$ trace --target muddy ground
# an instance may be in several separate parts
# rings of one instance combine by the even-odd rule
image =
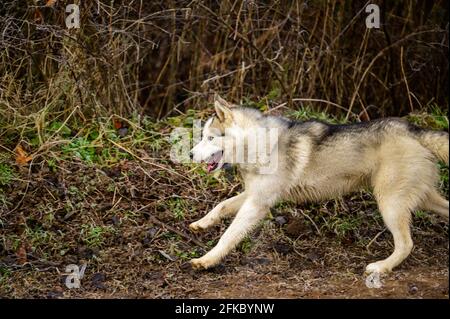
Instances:
[[[186,262],[211,248],[228,225],[229,220],[203,234],[193,234],[188,229],[189,223],[198,219],[223,199],[241,191],[239,179],[232,171],[206,175],[201,167],[175,165],[142,150],[138,159],[126,159],[117,164],[105,167],[75,159],[58,161],[50,167],[45,160],[38,160],[23,167],[14,167],[17,177],[3,190],[7,200],[1,208],[0,297],[5,298],[449,298],[448,245],[448,225],[436,216],[426,213],[415,214],[412,225],[415,247],[410,257],[390,275],[382,279],[383,288],[367,288],[363,271],[368,263],[387,257],[393,250],[392,235],[385,229],[371,194],[362,193],[323,203],[302,206],[284,203],[273,209],[270,216],[230,255],[216,268],[206,271],[193,271]],[[66,285],[66,265],[87,265],[79,287],[70,289]]]

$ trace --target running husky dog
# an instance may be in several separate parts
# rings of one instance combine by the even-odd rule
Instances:
[[[228,150],[243,146],[247,151],[248,132],[255,128],[276,128],[278,132],[276,149],[277,157],[269,156],[270,160],[277,159],[276,168],[272,173],[261,173],[262,164],[258,157],[254,163],[237,163],[244,182],[245,191],[222,202],[204,217],[188,226],[194,231],[204,230],[216,224],[225,217],[236,216],[215,247],[201,258],[191,260],[192,268],[208,268],[218,264],[269,211],[270,207],[280,200],[293,200],[299,203],[330,199],[365,188],[372,189],[384,221],[393,236],[395,248],[392,254],[386,259],[369,264],[366,268],[367,273],[387,273],[401,263],[410,253],[413,247],[410,228],[411,212],[418,209],[433,211],[449,222],[449,202],[441,196],[436,188],[439,177],[437,159],[449,164],[449,133],[422,129],[397,118],[389,118],[348,125],[331,125],[318,121],[296,122],[285,118],[265,115],[255,109],[233,106],[217,95],[214,102],[216,115],[208,120],[204,126],[202,140],[190,151],[195,162],[207,162],[209,171],[220,169],[225,163],[236,164],[233,156],[226,155]],[[269,153],[276,151],[269,147]]]

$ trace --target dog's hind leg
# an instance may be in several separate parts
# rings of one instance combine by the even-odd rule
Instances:
[[[232,223],[222,236],[215,247],[205,255],[200,258],[191,260],[192,267],[197,269],[202,268],[206,269],[216,265],[220,262],[222,258],[228,254],[245,236],[255,225],[267,215],[268,211],[268,207],[264,207],[256,204],[258,202],[248,198],[247,198],[240,209]]]
[[[212,210],[209,213],[199,220],[190,224],[189,227],[192,231],[200,231],[219,223],[221,219],[235,215],[242,205],[246,197],[245,192],[230,198],[220,203]]]
[[[386,141],[380,149],[380,156],[377,170],[373,172],[372,184],[380,212],[387,227],[393,235],[395,248],[392,254],[386,259],[370,264],[366,268],[366,272],[388,272],[401,263],[411,253],[413,246],[410,227],[412,211],[422,206],[427,195],[435,191],[434,185],[439,177],[435,162],[431,159],[429,151],[407,138],[402,139],[398,138]]]
[[[366,273],[374,273],[372,272],[383,273],[390,272],[393,268],[401,263],[410,253],[413,247],[413,242],[411,236],[410,225],[411,213],[408,207],[402,203],[402,198],[398,198],[390,197],[387,201],[386,197],[382,200],[378,199],[378,205],[384,221],[393,236],[395,246],[394,251],[388,258],[374,263],[369,264],[366,268]]]
[[[422,209],[432,211],[436,213],[446,219],[447,223],[449,220],[449,201],[442,197],[437,191],[433,191],[427,198],[423,203],[421,206]]]

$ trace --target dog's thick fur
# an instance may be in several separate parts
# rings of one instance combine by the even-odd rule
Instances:
[[[236,216],[215,247],[204,256],[190,261],[194,268],[208,268],[218,264],[268,212],[277,201],[289,199],[300,203],[329,199],[366,188],[372,189],[384,221],[393,236],[395,247],[394,252],[386,259],[369,264],[366,268],[367,273],[376,272],[380,273],[389,272],[409,255],[413,247],[410,229],[411,212],[418,209],[435,212],[449,222],[449,202],[441,196],[436,188],[439,177],[437,159],[449,164],[449,134],[445,132],[424,130],[398,118],[389,118],[348,125],[332,125],[317,121],[297,122],[284,118],[265,115],[254,109],[233,106],[217,96],[215,102],[216,115],[205,124],[202,141],[191,150],[195,161],[205,161],[222,148],[232,146],[238,139],[233,135],[245,133],[246,129],[257,127],[275,127],[279,129],[278,150],[278,164],[275,174],[260,174],[258,164],[238,164],[245,186],[244,192],[220,203],[204,217],[189,226],[194,231],[203,230],[219,222],[222,218]],[[228,158],[220,162],[229,162]]]

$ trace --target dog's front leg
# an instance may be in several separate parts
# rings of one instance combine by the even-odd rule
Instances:
[[[246,197],[245,192],[230,198],[220,203],[212,210],[209,213],[199,220],[189,225],[189,228],[194,231],[198,231],[203,230],[216,224],[222,219],[236,214],[241,207]]]
[[[244,237],[259,221],[265,217],[268,212],[268,208],[260,204],[256,201],[250,198],[246,198],[235,218],[229,227],[222,236],[217,244],[214,248],[201,258],[193,259],[191,261],[193,268],[197,269],[202,268],[206,269],[216,265],[220,262],[222,258],[228,254]]]

